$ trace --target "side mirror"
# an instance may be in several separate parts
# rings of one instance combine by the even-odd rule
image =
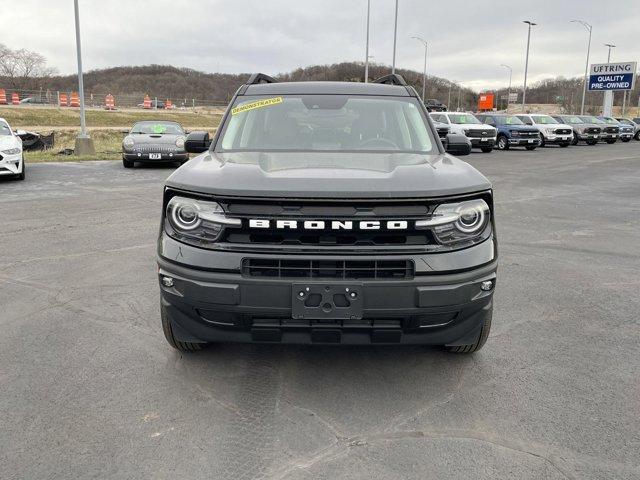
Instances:
[[[200,153],[204,152],[209,149],[211,144],[211,140],[208,132],[202,131],[195,131],[188,135],[185,141],[185,148],[186,152],[191,153]]]
[[[445,146],[446,152],[456,156],[463,156],[471,154],[471,143],[469,139],[464,135],[460,134],[448,134],[446,140]]]
[[[129,134],[129,130],[127,129],[122,129],[121,131],[120,129],[120,133],[125,135]]]

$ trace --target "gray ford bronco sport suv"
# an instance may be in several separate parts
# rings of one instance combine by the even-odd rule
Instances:
[[[236,92],[213,139],[205,132],[191,132],[185,143],[186,151],[200,154],[174,172],[165,184],[158,252],[162,328],[169,343],[180,351],[194,351],[212,342],[247,342],[313,344],[418,344],[442,346],[453,352],[470,353],[481,349],[491,327],[493,293],[496,280],[497,256],[492,189],[488,180],[474,168],[446,152],[468,154],[468,141],[464,136],[449,134],[446,151],[417,92],[398,75],[389,75],[371,83],[315,82],[279,82],[263,74],[255,74]]]

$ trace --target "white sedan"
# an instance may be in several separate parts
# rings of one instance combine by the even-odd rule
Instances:
[[[0,118],[0,177],[7,176],[22,180],[25,178],[25,168],[22,145],[22,141],[13,131],[4,118]]]

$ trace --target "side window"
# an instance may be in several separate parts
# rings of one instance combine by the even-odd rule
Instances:
[[[531,118],[525,115],[518,115],[517,118],[519,118],[524,123],[528,125],[533,125],[533,122]]]
[[[492,117],[482,117],[481,116],[480,121],[484,123],[495,127],[496,125],[496,124]]]
[[[434,122],[447,123],[443,115],[437,114],[431,114],[431,117]]]

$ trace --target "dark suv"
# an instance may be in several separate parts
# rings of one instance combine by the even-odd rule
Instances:
[[[501,114],[478,114],[476,116],[480,122],[492,126],[497,129],[496,148],[499,150],[506,150],[511,147],[522,146],[529,150],[535,150],[540,144],[540,138],[538,129],[527,125],[515,115]]]
[[[168,342],[178,350],[191,351],[213,342],[255,342],[321,344],[426,344],[443,346],[452,352],[469,353],[481,349],[490,331],[497,259],[492,189],[488,180],[470,165],[446,153],[418,93],[396,74],[368,83],[318,82],[280,83],[262,74],[254,74],[235,94],[212,141],[206,132],[191,132],[186,141],[187,151],[200,154],[170,175],[165,185],[158,254],[162,325]],[[461,145],[468,154],[468,139],[451,134],[447,140],[449,152]]]

